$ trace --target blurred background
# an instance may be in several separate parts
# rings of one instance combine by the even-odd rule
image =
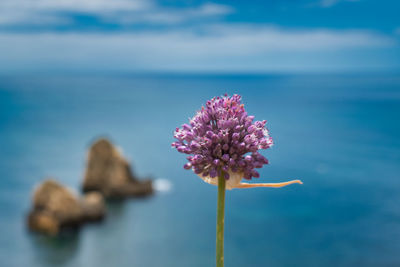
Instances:
[[[184,123],[211,97],[224,94],[242,94],[247,111],[259,120],[266,119],[276,145],[262,152],[271,162],[261,170],[260,182],[276,182],[298,178],[305,183],[280,189],[233,190],[228,192],[226,204],[225,266],[400,266],[400,138],[400,2],[393,0],[200,1],[112,0],[0,0],[0,266],[214,266],[216,204],[216,188],[205,183],[190,171],[184,171],[185,156],[170,148],[174,128]],[[108,215],[103,223],[84,226],[78,234],[60,238],[53,238],[27,232],[25,223],[33,188],[46,177],[52,177],[77,191],[81,186],[89,144],[98,136],[106,136],[121,147],[138,175],[167,179],[171,185],[170,190],[161,192],[150,198],[108,203]]]

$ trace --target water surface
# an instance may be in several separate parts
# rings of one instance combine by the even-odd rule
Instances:
[[[295,185],[281,189],[234,190],[227,192],[225,260],[227,266],[400,266],[400,179],[400,76],[390,75],[138,75],[40,75],[0,76],[0,266],[105,266],[214,266],[216,188],[204,183],[192,173],[184,170],[185,156],[170,148],[173,129],[185,122],[206,100],[215,95],[240,93],[248,111],[259,119],[266,119],[276,146],[263,152],[271,162],[261,170],[261,182],[275,182],[297,178],[304,181],[304,186]],[[88,146],[97,136],[108,136],[121,147],[138,175],[169,179],[173,186],[171,191],[160,193],[151,198],[108,203],[108,217],[102,224],[86,225],[78,234],[59,238],[49,238],[27,232],[24,218],[28,211],[33,187],[46,177],[53,177],[78,191],[81,185]]]

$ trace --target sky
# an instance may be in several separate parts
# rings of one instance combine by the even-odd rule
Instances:
[[[400,0],[255,0],[211,1],[189,0],[184,1],[124,0],[0,0],[0,73],[23,72],[71,71],[76,72],[148,72],[292,72],[297,73],[320,72],[400,72]]]

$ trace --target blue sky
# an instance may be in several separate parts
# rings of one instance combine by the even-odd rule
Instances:
[[[400,71],[400,1],[390,0],[306,0],[201,1],[103,0],[0,0],[0,72],[37,71],[124,71],[243,72],[327,72]]]

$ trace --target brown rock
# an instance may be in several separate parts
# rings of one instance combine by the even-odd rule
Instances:
[[[33,197],[33,206],[28,216],[28,227],[32,230],[51,235],[55,235],[65,228],[77,228],[87,221],[99,220],[103,218],[105,213],[105,209],[103,197],[99,194],[91,194],[81,199],[70,190],[52,179],[45,181],[36,188]]]
[[[28,226],[30,229],[35,231],[44,233],[52,236],[57,235],[60,229],[60,227],[59,223],[55,217],[45,212],[31,212],[28,217]]]
[[[40,185],[35,191],[33,198],[33,207],[35,211],[45,212],[54,217],[62,224],[73,224],[80,221],[82,214],[82,210],[78,198],[72,191],[53,180],[47,180]]]
[[[83,184],[83,192],[94,191],[98,191],[108,198],[123,198],[133,196],[143,196],[151,194],[153,192],[151,180],[139,181],[133,174],[129,164],[123,157],[119,151],[106,139],[99,139],[90,147],[88,158],[87,167]]]
[[[86,194],[82,200],[82,204],[84,220],[89,221],[97,221],[102,220],[105,215],[106,211],[104,199],[102,195],[100,193],[96,192],[90,192]]]

